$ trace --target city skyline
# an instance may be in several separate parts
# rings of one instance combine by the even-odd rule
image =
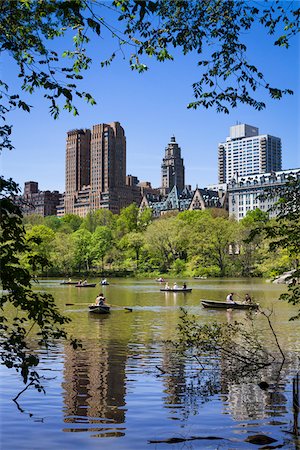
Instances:
[[[9,115],[9,120],[14,125],[12,139],[15,148],[12,152],[6,151],[2,154],[1,172],[7,177],[12,177],[22,187],[25,181],[38,179],[41,189],[64,191],[65,177],[65,135],[67,130],[86,128],[92,123],[109,123],[118,120],[126,130],[127,146],[127,172],[138,176],[141,181],[150,181],[153,186],[159,186],[161,177],[160,167],[162,155],[167,141],[174,134],[181,149],[185,164],[185,173],[186,183],[193,185],[207,185],[218,181],[217,149],[219,143],[224,141],[228,133],[228,129],[237,122],[248,123],[259,128],[261,134],[268,134],[280,137],[282,141],[283,169],[287,169],[300,166],[300,131],[298,125],[300,121],[299,71],[300,36],[294,38],[289,49],[275,48],[265,35],[260,34],[260,30],[254,30],[256,39],[260,42],[259,48],[250,35],[245,39],[249,49],[249,58],[257,61],[258,65],[274,85],[294,89],[294,95],[285,97],[279,101],[269,99],[260,90],[258,95],[267,105],[266,109],[259,112],[247,106],[240,106],[230,111],[230,115],[218,114],[212,109],[187,110],[186,106],[192,99],[192,85],[199,77],[197,65],[192,54],[184,56],[178,53],[174,62],[168,61],[163,64],[149,60],[150,68],[148,72],[139,74],[130,70],[127,62],[121,57],[117,58],[110,67],[100,70],[97,61],[96,50],[91,51],[96,63],[86,74],[80,86],[92,92],[97,102],[95,107],[78,102],[80,115],[76,118],[64,111],[56,122],[51,118],[42,94],[38,92],[33,96],[23,92],[22,96],[34,107],[30,114],[18,110],[12,111]],[[0,69],[4,74],[4,78],[19,83],[15,76],[15,64],[5,55],[1,63]]]

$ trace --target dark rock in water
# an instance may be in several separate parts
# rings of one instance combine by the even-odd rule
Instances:
[[[258,382],[258,386],[263,390],[265,390],[269,388],[269,384],[267,382],[263,381],[259,383]]]
[[[277,440],[265,435],[261,434],[257,434],[257,435],[248,436],[245,440],[245,442],[248,442],[252,444],[260,445],[264,445],[269,444],[275,442],[277,442]]]

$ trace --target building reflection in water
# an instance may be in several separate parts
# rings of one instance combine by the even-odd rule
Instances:
[[[184,358],[177,354],[171,344],[164,345],[161,367],[165,374],[161,375],[165,389],[164,405],[172,411],[172,419],[178,420],[185,420],[190,415],[199,413],[199,408],[216,394],[222,394],[225,414],[230,414],[234,420],[256,420],[283,416],[288,413],[288,400],[284,392],[291,367],[286,367],[285,369],[275,364],[253,374],[249,378],[230,379],[228,368],[229,361],[221,357],[219,364],[210,367],[206,360],[205,364],[206,370],[200,371],[196,364],[188,358]],[[267,380],[270,384],[268,390],[264,391],[257,384],[262,380]],[[235,368],[231,367],[232,372]]]
[[[124,349],[120,348],[120,341],[116,344],[108,332],[105,336],[105,327],[101,327],[102,318],[99,318],[99,335],[91,340],[82,340],[83,348],[74,350],[71,346],[65,346],[64,375],[64,380],[62,384],[64,401],[64,422],[74,425],[63,430],[67,432],[76,432],[85,431],[92,432],[94,437],[105,437],[122,436],[126,433],[124,426],[117,426],[124,423],[126,411],[125,404],[125,371],[127,358],[125,342]]]

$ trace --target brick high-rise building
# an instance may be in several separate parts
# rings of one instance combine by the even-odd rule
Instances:
[[[126,178],[126,139],[124,130],[118,121],[107,124],[98,124],[93,126],[91,130],[74,130],[67,133],[66,161],[66,188],[63,211],[60,207],[59,215],[73,213],[84,217],[89,211],[104,208],[108,209],[114,213],[119,213],[121,208],[129,205],[134,201],[139,204],[141,197],[139,188],[134,184],[128,185]]]
[[[77,193],[90,184],[90,149],[91,133],[89,129],[79,129],[70,131],[67,134],[66,149],[66,162],[65,195],[64,203],[66,213],[75,213],[74,206],[76,201]]]
[[[261,173],[266,173],[274,171],[280,171],[282,167],[281,139],[270,135],[260,135],[258,128],[250,125],[242,124],[230,127],[230,135],[225,142],[219,144],[218,149],[218,161],[219,183],[227,183],[236,176],[246,176]]]
[[[91,136],[91,172],[90,176],[91,196],[91,209],[98,209],[102,206],[107,208],[117,213],[119,209],[118,201],[119,191],[126,186],[126,140],[124,131],[119,122],[114,122],[109,124],[99,124],[93,126]],[[111,203],[107,202],[108,197]]]
[[[162,171],[162,186],[161,190],[164,195],[167,195],[172,189],[176,185],[180,192],[183,190],[185,185],[185,177],[183,161],[181,157],[181,149],[176,142],[175,136],[172,136],[170,141],[165,149],[165,156],[162,163],[161,167]]]

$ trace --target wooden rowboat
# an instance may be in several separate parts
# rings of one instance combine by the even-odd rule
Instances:
[[[165,292],[176,292],[187,293],[192,291],[192,288],[184,288],[186,289],[180,288],[175,288],[177,289],[172,288],[166,289],[168,288],[164,288],[160,289],[160,291]]]
[[[201,302],[203,307],[205,308],[222,309],[240,309],[245,310],[252,309],[256,309],[260,306],[259,305],[255,303],[243,304],[245,303],[232,303],[215,301],[207,300],[202,300]]]
[[[69,281],[63,281],[65,282],[60,282],[60,285],[76,285],[79,283],[76,281],[73,282]]]
[[[96,285],[96,283],[88,283],[86,284],[77,284],[74,286],[80,288],[95,287]]]
[[[90,305],[89,308],[89,312],[96,314],[106,314],[110,313],[110,306],[106,305]]]

